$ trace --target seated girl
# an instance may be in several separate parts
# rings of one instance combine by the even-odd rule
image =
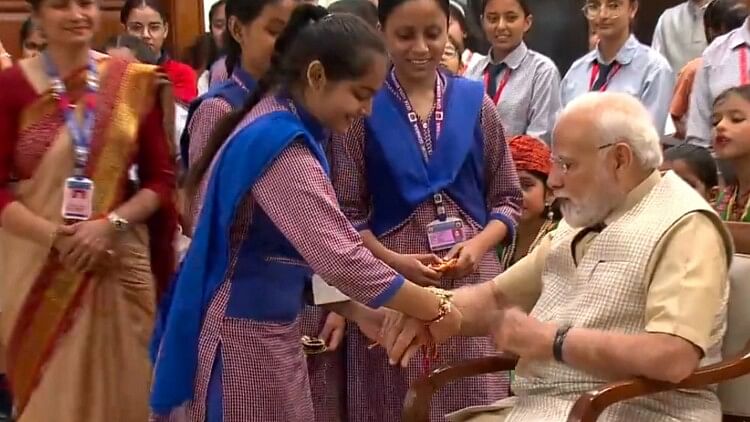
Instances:
[[[717,169],[717,164],[709,151],[702,147],[690,144],[680,144],[666,150],[664,154],[664,161],[660,169],[662,171],[672,170],[708,200],[716,191],[719,184]]]
[[[509,245],[501,245],[498,249],[499,256],[504,268],[508,268],[529,253],[545,235],[555,229],[560,219],[559,211],[553,205],[551,192],[546,186],[547,179],[551,169],[551,151],[542,140],[526,135],[521,135],[513,138],[509,143],[513,160],[517,170],[523,194],[523,208],[515,236]]]
[[[736,179],[721,189],[713,202],[717,211],[726,222],[734,239],[737,252],[746,253],[750,252],[750,223],[750,198],[750,119],[750,84],[730,88],[718,96],[713,105],[713,145],[716,159],[726,161],[735,173]]]

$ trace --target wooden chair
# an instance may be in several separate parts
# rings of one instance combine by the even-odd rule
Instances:
[[[719,383],[719,396],[725,416],[724,422],[750,421],[750,374],[750,334],[750,310],[747,305],[750,301],[750,255],[736,254],[730,271],[731,287],[727,331],[725,335],[723,352],[726,358],[721,362],[698,369],[695,373],[679,384],[660,382],[640,378],[610,383],[599,389],[582,394],[573,406],[567,422],[594,422],[607,407],[618,402],[654,393],[683,388],[696,388]],[[459,362],[436,370],[413,384],[407,394],[402,419],[406,422],[428,422],[432,397],[437,390],[447,384],[460,378],[514,369],[518,360],[514,357],[504,353],[492,356]]]

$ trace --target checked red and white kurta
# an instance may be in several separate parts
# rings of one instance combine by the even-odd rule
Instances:
[[[347,337],[347,378],[348,422],[400,422],[404,397],[411,383],[425,373],[421,357],[414,358],[407,369],[390,366],[383,348],[367,349],[371,342],[351,323]],[[519,214],[522,197],[517,175],[496,109],[486,96],[482,108],[481,124],[485,139],[484,150],[487,190],[485,199],[491,212],[502,214],[515,222]],[[357,121],[345,136],[335,137],[331,147],[332,178],[342,209],[356,227],[366,222],[370,213],[370,197],[365,176],[366,172],[364,121]],[[438,391],[432,404],[431,421],[443,421],[445,414],[472,405],[488,404],[508,395],[509,383],[507,374],[497,373],[483,376],[468,378],[448,385]],[[430,253],[426,229],[428,224],[437,219],[436,208],[430,200],[419,205],[408,220],[378,239],[384,246],[401,254],[419,254]],[[439,347],[439,358],[431,364],[434,367],[457,361],[486,356],[495,352],[491,338],[455,338]],[[442,288],[453,289],[490,280],[502,271],[494,249],[482,257],[478,271],[461,280],[442,280]],[[449,197],[445,194],[447,217],[458,217],[467,223],[467,236],[474,237],[482,228]],[[429,131],[424,130],[425,149],[431,156],[435,140],[430,139]],[[403,142],[418,142],[411,132],[403,135]],[[393,94],[400,98],[398,90],[386,83]],[[474,128],[467,127],[467,142]],[[438,78],[438,89],[444,89],[444,83]]]
[[[166,418],[153,418],[159,420],[200,422],[205,420],[208,385],[217,350],[221,349],[223,396],[223,422],[306,422],[314,420],[314,410],[305,356],[302,351],[300,321],[281,324],[225,317],[225,313],[238,249],[248,234],[254,209],[261,208],[306,260],[298,265],[309,265],[316,273],[325,274],[327,280],[354,299],[366,303],[381,295],[399,275],[373,256],[363,245],[360,237],[340,210],[328,176],[310,150],[301,141],[291,145],[276,158],[246,197],[238,212],[232,228],[231,253],[234,257],[224,282],[210,304],[202,326],[199,347],[199,364],[196,374],[193,400]],[[288,107],[269,96],[251,111],[239,127],[244,127],[259,116]]]

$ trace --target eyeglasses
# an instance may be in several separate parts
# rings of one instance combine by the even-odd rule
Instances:
[[[583,6],[582,11],[586,18],[592,20],[600,16],[605,12],[609,18],[615,19],[621,16],[625,10],[625,4],[620,1],[610,0],[603,3],[595,1],[588,2]]]
[[[557,168],[563,175],[567,175],[567,174],[577,163],[567,158],[562,157],[558,156],[552,156],[551,160],[553,167]],[[597,147],[596,151],[598,152],[613,146],[617,144],[617,142],[613,142]]]
[[[132,35],[140,36],[145,34],[146,30],[151,35],[157,35],[162,33],[165,29],[165,25],[162,23],[158,23],[154,22],[147,25],[137,22],[131,22],[126,25],[127,31]]]

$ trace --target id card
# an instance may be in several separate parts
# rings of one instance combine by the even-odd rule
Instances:
[[[70,177],[65,180],[64,189],[62,211],[62,217],[67,220],[75,220],[82,221],[90,219],[93,213],[93,206],[94,184],[92,180],[82,177]]]
[[[433,252],[449,249],[465,240],[464,227],[464,223],[460,219],[454,218],[449,218],[444,221],[437,220],[427,225],[428,240],[430,248]]]

